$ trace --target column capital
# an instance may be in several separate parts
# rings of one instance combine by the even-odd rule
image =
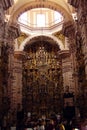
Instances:
[[[15,0],[1,0],[2,2],[3,9],[6,10],[8,9],[13,5],[14,1]]]
[[[62,59],[69,57],[70,57],[70,51],[68,50],[63,50],[59,52],[59,56],[60,55]]]
[[[25,60],[26,58],[26,52],[22,51],[15,51],[14,56],[16,58],[21,60]]]
[[[12,40],[12,36],[13,38],[14,39],[15,39],[20,36],[20,31],[21,33],[19,24],[15,23],[11,23],[9,26],[8,30],[9,36]]]
[[[65,22],[63,25],[62,33],[67,37],[68,37],[72,34],[76,34],[74,33],[75,31],[74,23],[71,21],[67,21],[69,22]]]

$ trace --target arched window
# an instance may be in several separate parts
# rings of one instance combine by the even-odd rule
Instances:
[[[63,16],[58,12],[51,9],[45,8],[35,8],[37,9],[32,9],[24,13],[19,17],[18,21],[23,24],[27,25],[34,28],[35,26],[35,28],[38,27],[50,27],[63,21]]]
[[[45,14],[37,14],[37,27],[45,27]]]

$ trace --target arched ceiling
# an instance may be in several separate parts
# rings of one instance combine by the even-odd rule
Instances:
[[[68,3],[67,0],[13,0],[15,1],[13,6],[9,9],[9,14],[11,17],[10,21],[11,20],[13,21],[17,20],[17,19],[22,13],[31,9],[36,8],[43,7],[52,9],[58,11],[63,15],[65,20],[69,20],[72,19],[72,14],[74,10]]]
[[[7,15],[11,16],[10,17],[9,21],[12,23],[17,22],[19,16],[26,11],[36,8],[47,8],[52,9],[61,13],[64,18],[65,23],[67,21],[71,21],[73,20],[72,13],[74,13],[74,11],[75,11],[73,7],[68,4],[68,0],[14,0],[14,3],[12,7],[8,10],[7,11]],[[63,50],[65,49],[63,45],[64,44],[60,42],[58,38],[56,38],[56,41],[54,37],[56,36],[51,35],[50,38],[51,39],[50,42],[54,42],[52,43],[59,45],[59,47],[62,51]],[[31,37],[33,36],[29,36],[29,38],[26,38],[21,44],[19,48],[19,50],[23,50],[25,45],[29,42],[31,43],[32,40],[32,44],[34,42],[32,38]],[[36,41],[36,36],[37,38],[38,40],[38,38],[36,35],[35,38],[33,34],[34,41],[35,39]],[[49,39],[48,37],[47,39],[44,40],[50,41],[49,40]],[[29,40],[32,39],[31,41]],[[52,40],[51,38],[52,37]]]

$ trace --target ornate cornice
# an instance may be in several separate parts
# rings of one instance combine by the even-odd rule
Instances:
[[[62,31],[63,35],[66,35],[64,36],[68,37],[75,32],[75,30],[74,25],[72,21],[67,21],[69,22],[65,22],[63,25],[63,27]]]
[[[3,9],[6,10],[8,9],[13,5],[14,1],[12,0],[2,0]]]

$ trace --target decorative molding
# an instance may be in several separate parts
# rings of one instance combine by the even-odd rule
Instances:
[[[67,14],[67,11],[61,6],[55,2],[49,1],[35,1],[31,2],[27,2],[29,3],[25,4],[25,6],[23,6],[20,10],[19,8],[15,14],[15,11],[12,17],[14,17],[14,21],[16,21],[21,14],[25,12],[34,8],[49,8],[56,11],[60,12],[66,21],[70,19],[72,19],[71,14],[70,16],[68,12]],[[12,20],[13,22],[13,19]]]

